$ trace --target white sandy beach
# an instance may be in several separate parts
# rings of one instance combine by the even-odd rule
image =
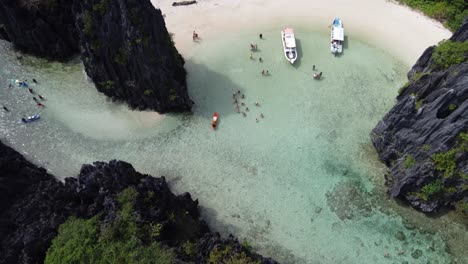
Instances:
[[[188,55],[192,44],[192,31],[196,30],[202,38],[207,39],[232,32],[237,32],[247,28],[253,29],[257,27],[294,25],[295,23],[310,24],[310,27],[320,32],[327,32],[334,17],[342,18],[345,28],[345,33],[350,41],[354,38],[384,49],[410,66],[414,64],[417,59],[427,47],[451,36],[451,32],[436,21],[426,17],[420,13],[391,1],[379,0],[335,0],[321,1],[299,0],[251,0],[247,1],[235,0],[200,0],[196,5],[172,7],[173,0],[151,0],[155,7],[160,8],[165,15],[166,25],[169,31],[173,33],[177,48],[184,55]]]

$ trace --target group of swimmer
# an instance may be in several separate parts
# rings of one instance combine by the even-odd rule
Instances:
[[[240,107],[246,106],[245,103],[240,101],[243,99],[245,99],[245,95],[243,94],[238,90],[238,91],[233,93],[233,103],[235,106],[236,112],[238,113],[242,113],[242,116],[245,117],[248,115],[245,113],[251,110],[247,107],[245,109],[245,111],[241,111]],[[261,118],[265,118],[264,117],[263,113],[260,113],[259,117]],[[255,106],[259,107],[261,105],[257,102],[255,102]],[[256,118],[256,122],[258,123],[259,122],[259,118]]]
[[[27,80],[25,80],[22,82],[23,84],[24,87],[26,83],[26,88],[27,86],[28,88],[29,93],[33,94],[33,95],[37,93],[31,88],[27,85]],[[45,105],[40,102],[34,95],[33,98],[33,99],[37,106],[41,107],[45,107]],[[45,98],[39,94],[37,94],[40,100],[45,101]],[[33,81],[33,82],[37,84],[37,82],[34,78]],[[21,82],[17,80],[17,82],[21,83]]]
[[[250,44],[250,50],[253,51],[257,51],[258,49],[258,45],[256,44]]]
[[[322,72],[316,73],[317,72],[313,73],[313,78],[318,80],[319,79],[322,77]],[[316,67],[314,64],[313,66],[313,71],[317,70],[316,69]]]
[[[40,101],[45,101],[45,99],[42,95],[38,94],[28,85],[27,80],[16,80],[15,83],[17,85],[20,87],[27,87],[30,94],[37,95],[32,98],[38,107],[45,107],[45,105]],[[3,110],[6,112],[10,112],[10,110],[8,107],[4,106],[3,105]],[[27,122],[26,118],[22,117],[21,120],[26,123]],[[33,83],[38,84],[38,83],[36,79],[32,79]],[[10,83],[8,86],[8,88],[13,88],[13,85]],[[37,96],[38,98],[35,97]]]

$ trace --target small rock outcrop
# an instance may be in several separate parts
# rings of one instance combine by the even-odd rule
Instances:
[[[405,199],[415,208],[428,213],[435,212],[442,208],[453,208],[461,203],[468,204],[468,143],[467,139],[468,125],[468,63],[465,56],[465,61],[446,68],[437,67],[434,62],[433,54],[436,49],[434,45],[426,49],[408,74],[409,81],[401,90],[396,104],[371,132],[371,139],[380,157],[391,170],[390,177],[388,177],[389,193],[392,197],[397,197]],[[450,41],[455,42],[466,42],[468,38],[468,19],[459,30],[455,32]]]
[[[40,56],[55,59],[64,59],[76,54],[79,52],[79,41],[75,26],[75,22],[71,7],[71,0],[2,0],[0,3],[0,38],[4,39],[11,42],[18,48],[24,51]]]
[[[162,227],[158,241],[168,247],[173,248],[178,260],[196,263],[206,263],[212,251],[227,254],[226,248],[230,248],[228,254],[241,255],[262,263],[277,263],[251,252],[234,237],[230,236],[226,239],[220,237],[219,233],[211,232],[206,224],[199,216],[198,201],[193,201],[189,193],[176,196],[170,190],[164,177],[156,178],[136,172],[130,164],[120,161],[96,162],[92,165],[83,165],[77,178],[66,178],[64,182],[58,181],[44,170],[30,163],[14,150],[0,142],[0,203],[0,264],[21,263],[42,263],[53,238],[57,236],[58,227],[71,216],[85,219],[101,214],[103,226],[114,219],[118,209],[117,194],[130,187],[136,190],[137,196],[133,213],[138,216],[138,225],[156,223]],[[193,253],[187,256],[182,243],[193,240]]]
[[[95,83],[99,91],[116,100],[127,102],[132,108],[157,110],[159,113],[188,111],[193,103],[188,96],[186,81],[186,73],[183,59],[174,46],[172,39],[165,26],[164,20],[160,10],[154,8],[149,0],[85,0],[74,2],[74,7],[80,40],[82,58],[87,74]]]

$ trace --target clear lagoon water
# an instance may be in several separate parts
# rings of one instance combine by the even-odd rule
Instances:
[[[283,57],[280,36],[278,29],[263,30],[264,40],[259,40],[256,32],[245,32],[201,41],[185,56],[190,94],[195,103],[192,114],[170,114],[162,116],[149,112],[133,112],[123,104],[111,102],[98,92],[87,79],[79,59],[64,63],[51,62],[28,56],[19,59],[8,43],[0,41],[0,103],[11,109],[10,113],[0,112],[0,134],[3,141],[12,146],[36,164],[43,166],[59,178],[77,175],[82,164],[100,160],[120,159],[132,163],[138,171],[156,176],[164,175],[175,192],[190,192],[200,203],[203,215],[214,229],[224,234],[232,233],[248,241],[258,252],[275,258],[284,263],[408,263],[464,263],[462,253],[468,239],[463,225],[444,219],[428,218],[387,198],[383,184],[385,169],[378,161],[369,139],[369,132],[392,106],[399,87],[406,81],[405,74],[409,68],[384,51],[356,39],[347,39],[343,55],[335,57],[329,53],[328,35],[296,27],[300,57],[293,67]],[[40,81],[31,87],[46,98],[44,109],[38,109],[26,88],[7,88],[9,80],[19,78]],[[247,117],[235,111],[232,95],[237,90],[246,96],[241,107]],[[17,121],[23,116],[41,113],[41,120],[30,124],[21,124]],[[210,120],[215,110],[221,115],[218,131],[211,131]],[[259,51],[253,53],[254,60],[249,59],[249,43],[258,43]],[[312,79],[313,65],[324,75],[320,81]],[[270,71],[270,76],[261,76],[262,69]]]

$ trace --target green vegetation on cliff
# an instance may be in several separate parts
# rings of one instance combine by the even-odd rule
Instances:
[[[457,158],[461,156],[464,152],[468,151],[468,133],[460,133],[457,139],[457,145],[452,148],[446,152],[442,153],[435,153],[432,158],[436,167],[438,171],[442,172],[444,177],[449,178],[447,177],[461,176],[464,174],[457,170]]]
[[[243,252],[239,253],[233,251],[231,246],[226,246],[223,248],[216,248],[211,251],[209,255],[208,262],[210,264],[216,264],[220,263],[229,264],[259,264],[262,262],[260,261],[254,261]]]
[[[50,248],[48,249],[45,261],[46,264],[65,263],[69,264],[80,263],[154,263],[169,264],[175,262],[175,257],[173,251],[165,248],[156,241],[152,241],[146,245],[142,243],[141,236],[146,236],[145,231],[147,228],[140,227],[137,223],[137,218],[133,211],[133,207],[137,194],[135,188],[128,188],[118,195],[118,201],[120,205],[120,209],[115,220],[106,226],[102,226],[99,220],[99,215],[89,219],[80,219],[73,217],[69,218],[65,223],[60,226],[58,236],[53,240]]]
[[[453,42],[449,40],[446,40],[439,43],[435,49],[432,55],[433,63],[433,68],[446,69],[453,65],[459,64],[467,60],[468,50],[468,42]]]
[[[464,0],[397,0],[413,8],[421,10],[424,14],[439,21],[443,22],[446,27],[455,32],[461,25],[465,17],[468,16],[468,3]]]
[[[439,180],[435,180],[427,184],[421,188],[419,195],[423,200],[427,201],[434,197],[435,196],[440,194],[444,191],[444,187],[443,183]]]
[[[426,201],[432,200],[433,198],[446,195],[450,195],[456,192],[457,189],[453,181],[446,182],[444,180],[449,178],[454,179],[458,179],[462,181],[468,180],[468,175],[457,169],[457,163],[459,158],[463,156],[468,149],[468,133],[460,133],[457,138],[456,145],[447,151],[433,154],[432,157],[436,170],[442,173],[438,178],[433,180],[422,187],[415,195]],[[457,208],[463,212],[468,212],[468,204],[463,201],[459,201]],[[468,185],[464,184],[462,188],[468,189]],[[406,159],[405,161],[405,168],[406,166]]]

